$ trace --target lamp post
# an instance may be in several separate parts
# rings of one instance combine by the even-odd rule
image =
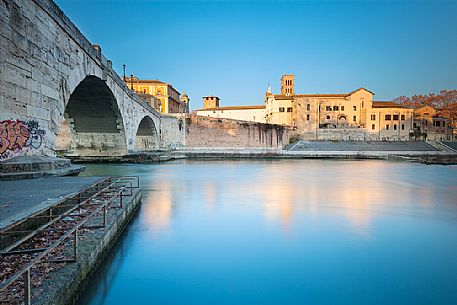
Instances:
[[[131,74],[130,79],[131,86],[131,90],[133,90],[133,74]]]
[[[123,64],[123,79],[125,83],[126,79],[126,73],[125,75],[126,71],[126,66],[127,65]]]

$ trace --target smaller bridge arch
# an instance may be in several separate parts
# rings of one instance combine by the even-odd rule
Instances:
[[[135,150],[152,150],[160,148],[160,138],[155,124],[153,120],[150,116],[147,115],[143,117],[138,126],[135,138]]]

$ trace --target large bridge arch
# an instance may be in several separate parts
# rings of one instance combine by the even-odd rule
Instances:
[[[135,145],[134,143],[135,150],[149,150],[158,149],[160,146],[160,140],[159,133],[153,120],[150,116],[146,115],[141,120],[138,126],[135,138]]]
[[[123,118],[115,96],[105,81],[94,75],[88,75],[75,88],[68,100],[55,142],[56,150],[64,151],[68,155],[91,156],[104,156],[123,155],[127,153],[127,143],[125,135]]]

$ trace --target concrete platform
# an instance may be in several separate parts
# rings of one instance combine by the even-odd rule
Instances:
[[[426,142],[421,141],[413,142],[404,142],[400,141],[394,142],[386,142],[380,141],[376,142],[360,141],[298,141],[298,142],[287,147],[286,150],[295,152],[302,151],[354,151],[358,151],[371,152],[375,151],[380,152],[386,151],[395,152],[401,152],[410,151],[425,152],[430,151],[432,152],[440,150]]]
[[[0,181],[0,228],[3,228],[25,217],[43,209],[60,201],[64,198],[80,191],[104,179],[100,177],[47,177],[45,178],[28,179],[5,181]]]
[[[63,176],[76,175],[85,170],[85,167],[80,165],[73,165],[69,159],[60,158],[45,156],[20,156],[11,159],[0,161],[0,180],[26,179],[50,176]]]

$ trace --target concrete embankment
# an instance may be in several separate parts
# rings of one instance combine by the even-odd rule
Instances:
[[[75,304],[81,292],[85,287],[89,279],[96,271],[98,267],[122,233],[139,207],[141,202],[141,192],[137,190],[129,197],[125,197],[126,200],[124,209],[110,209],[107,216],[107,223],[105,229],[99,229],[87,235],[79,241],[78,250],[78,259],[75,263],[67,264],[62,268],[52,273],[50,277],[43,281],[42,286],[43,291],[39,298],[35,300],[33,304],[40,305],[58,305]]]
[[[31,292],[31,304],[53,304],[57,305],[74,304],[90,277],[110,250],[140,206],[141,194],[137,177],[49,177],[46,178],[6,181],[0,183],[0,263],[0,277],[1,281],[0,292],[0,304],[21,304],[26,291],[23,287],[24,264],[29,265]],[[45,255],[41,258],[21,255],[32,248]],[[57,243],[59,236],[70,236]],[[14,280],[16,275],[20,276]]]
[[[300,141],[294,144],[288,145],[285,149],[261,148],[193,148],[183,149],[175,153],[194,159],[256,158],[271,159],[373,159],[396,160],[411,161],[432,164],[457,164],[457,154],[453,151],[442,149],[438,146],[423,142],[374,142],[352,141]]]

